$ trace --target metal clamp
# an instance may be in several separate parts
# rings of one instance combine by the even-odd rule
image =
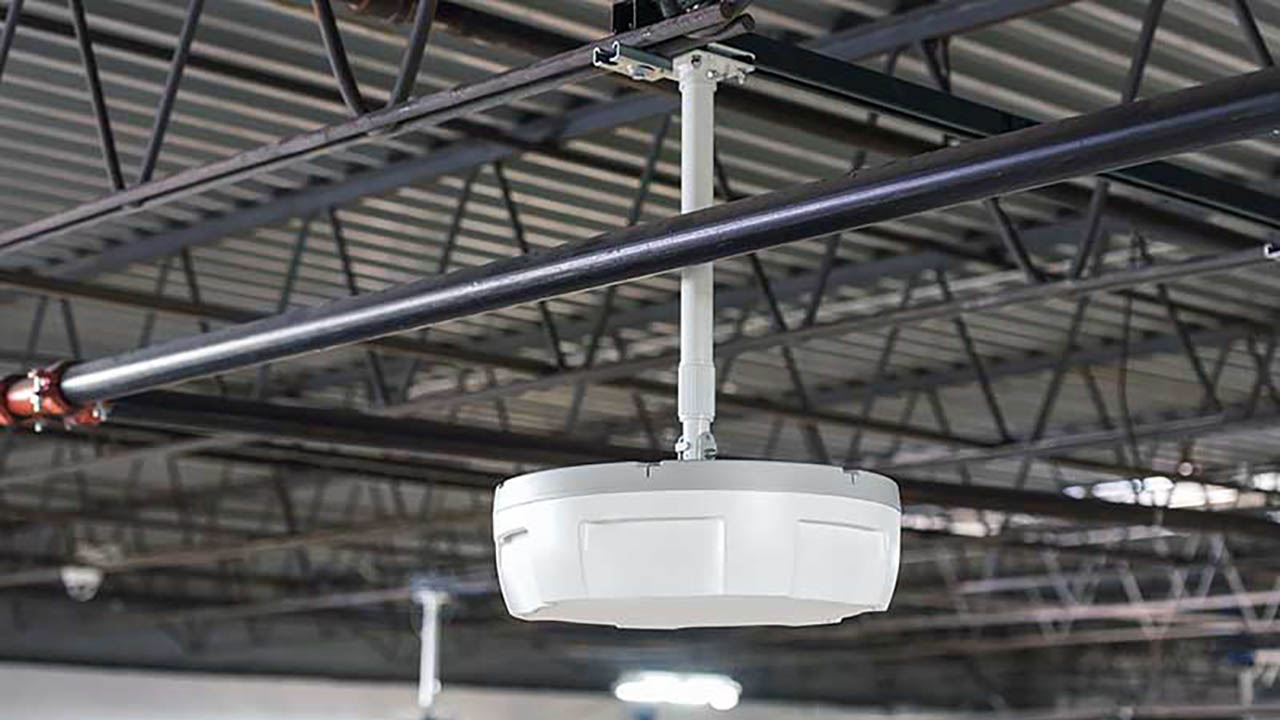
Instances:
[[[682,435],[675,444],[675,451],[678,457],[684,459],[695,458],[693,459],[714,460],[718,454],[718,445],[713,433],[709,432],[704,432],[692,439],[688,438]]]
[[[673,60],[647,51],[624,45],[615,40],[610,46],[594,48],[593,65],[625,76],[631,79],[646,82],[677,79]],[[718,82],[731,82],[744,85],[749,74],[754,71],[754,55],[746,52],[713,43],[703,49],[691,51],[684,55],[696,56],[698,64],[705,68],[708,79]]]
[[[67,415],[62,418],[65,428],[70,429],[79,426],[94,426],[102,424],[108,417],[109,412],[106,404],[99,402],[89,406],[81,408],[72,413]]]
[[[69,416],[75,410],[60,392],[61,377],[69,363],[64,361],[49,367],[30,370],[26,376],[31,382],[29,402],[32,416],[37,423],[36,427],[38,432],[40,420],[46,416]]]

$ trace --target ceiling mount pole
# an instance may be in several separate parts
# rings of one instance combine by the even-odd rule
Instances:
[[[688,215],[714,205],[715,150],[714,143],[716,87],[723,80],[742,84],[754,69],[752,54],[714,43],[670,59],[616,43],[597,49],[594,64],[638,81],[653,82],[673,80],[678,83],[681,99],[681,212]],[[680,348],[677,413],[682,429],[674,448],[679,460],[711,460],[717,455],[717,445],[712,430],[715,414],[716,370],[714,363],[714,274],[712,261],[685,266],[681,271]]]
[[[712,427],[715,415],[716,371],[713,358],[714,333],[713,264],[708,262],[683,268],[681,276],[680,357],[678,373],[678,411],[682,432],[675,449],[680,460],[701,460],[714,458],[717,449]],[[714,99],[718,73],[710,68],[709,54],[699,51],[679,56],[673,63],[681,94],[681,212],[688,213],[711,206],[714,201],[713,171],[714,165]]]

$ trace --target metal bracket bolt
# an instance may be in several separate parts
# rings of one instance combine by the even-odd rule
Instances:
[[[675,451],[678,456],[684,458],[691,451],[695,459],[700,458],[706,460],[715,459],[718,453],[718,445],[712,432],[704,432],[692,441],[682,435],[675,444]]]
[[[745,84],[748,75],[756,69],[752,63],[755,57],[735,50],[712,44],[704,51],[691,52],[690,63],[694,68],[704,69],[706,78],[715,82],[730,82],[740,85]]]
[[[28,370],[27,376],[32,382],[30,405],[34,416],[38,417],[43,414],[44,400],[45,396],[53,386],[53,374],[49,370],[41,369]],[[36,433],[40,431],[39,425],[37,421]]]
[[[81,408],[76,412],[63,418],[64,425],[68,429],[83,425],[93,426],[101,424],[107,419],[109,412],[107,404],[99,402],[87,407]]]

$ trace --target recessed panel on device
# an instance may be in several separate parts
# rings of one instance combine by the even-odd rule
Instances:
[[[691,519],[641,519],[583,523],[582,529],[582,558],[588,596],[594,598],[635,597],[640,588],[646,596],[656,597],[722,593],[724,583],[724,524],[720,518],[695,518]],[[681,559],[679,563],[671,563],[673,556]]]

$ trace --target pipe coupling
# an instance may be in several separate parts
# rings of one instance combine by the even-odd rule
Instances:
[[[0,426],[29,426],[37,432],[41,431],[49,421],[60,421],[68,428],[83,425],[98,425],[106,419],[106,407],[101,402],[79,408],[69,402],[61,391],[62,376],[71,363],[64,361],[48,367],[33,369],[23,375],[12,375],[0,381]]]

